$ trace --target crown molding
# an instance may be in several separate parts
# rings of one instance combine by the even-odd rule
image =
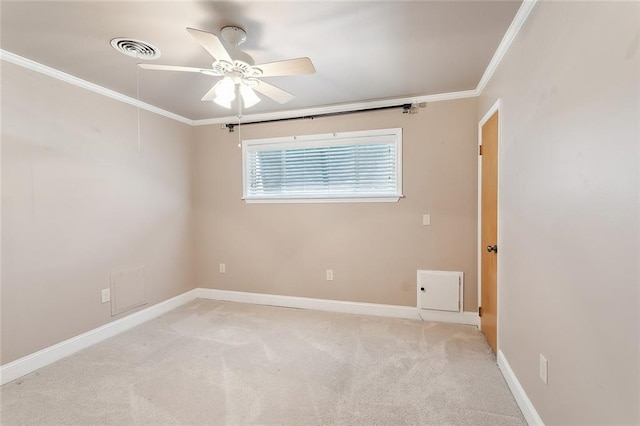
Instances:
[[[0,59],[22,67],[74,85],[104,96],[132,105],[159,115],[167,117],[186,124],[193,125],[193,120],[184,117],[138,100],[109,89],[55,69],[23,57],[2,49],[0,49]]]
[[[250,122],[291,118],[372,109],[397,105],[427,102],[433,102],[469,98],[480,96],[496,70],[538,0],[524,0],[490,61],[476,88],[471,90],[419,96],[367,101],[332,105],[304,109],[290,110],[268,113],[244,115],[242,121]],[[130,97],[47,66],[4,50],[0,49],[0,59],[43,74],[108,97],[175,120],[193,126],[234,123],[238,120],[237,116],[193,120]]]
[[[20,56],[0,48],[0,59],[28,69],[71,84],[108,97],[172,119],[187,124],[194,126],[217,124],[223,124],[237,121],[237,116],[230,116],[217,118],[193,120],[140,101],[117,92]],[[255,121],[302,117],[306,116],[368,109],[412,103],[432,102],[468,98],[478,96],[478,91],[472,90],[420,96],[387,99],[344,104],[331,105],[319,107],[259,114],[243,115],[243,121]]]
[[[493,75],[511,45],[528,17],[531,11],[537,2],[537,0],[523,0],[521,5],[512,22],[506,32],[498,47],[479,82],[475,90],[479,96],[483,91]]]
[[[317,115],[357,111],[398,105],[428,102],[432,102],[477,97],[478,94],[476,90],[463,91],[421,96],[387,99],[344,104],[329,105],[320,107],[284,111],[268,113],[243,115],[241,122],[251,122],[284,119],[297,118]],[[220,118],[193,120],[193,126],[233,123],[237,123],[239,117],[235,116],[229,116]]]

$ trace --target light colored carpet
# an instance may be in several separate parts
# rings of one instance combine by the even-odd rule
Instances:
[[[496,425],[527,425],[495,363],[495,357],[476,327],[409,320],[361,316],[203,300],[197,300],[165,315],[1,387],[1,425],[28,424],[46,425],[71,424],[146,424],[150,425],[179,424],[237,425],[248,424],[310,425],[403,425],[407,424]]]

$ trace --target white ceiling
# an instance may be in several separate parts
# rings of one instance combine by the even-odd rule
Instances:
[[[102,1],[4,1],[0,3],[2,49],[131,97],[136,98],[136,73],[139,72],[139,96],[142,101],[193,120],[227,117],[235,114],[211,102],[203,102],[199,100],[218,79],[201,74],[138,70],[136,60],[112,50],[109,41],[118,36],[146,41],[160,49],[162,56],[152,63],[208,68],[213,60],[185,30],[188,26],[217,34],[224,25],[237,25],[247,30],[249,40],[240,47],[260,63],[305,56],[312,58],[317,74],[289,77],[272,77],[265,80],[295,94],[295,99],[283,106],[261,95],[263,101],[245,113],[264,113],[384,99],[405,98],[475,89],[522,1],[283,1],[277,2],[259,1],[209,2],[179,1]]]

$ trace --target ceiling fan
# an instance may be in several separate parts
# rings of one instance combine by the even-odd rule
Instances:
[[[260,102],[260,97],[254,92],[258,92],[282,104],[294,99],[294,95],[288,92],[262,80],[261,77],[286,76],[315,73],[315,69],[310,59],[305,57],[279,61],[255,65],[253,58],[246,53],[238,50],[238,46],[246,40],[246,32],[241,28],[234,26],[227,26],[221,29],[221,37],[234,48],[229,53],[220,40],[215,34],[191,28],[186,29],[207,51],[214,59],[211,68],[201,68],[140,63],[142,69],[200,73],[222,78],[202,97],[201,101],[212,101],[226,108],[231,108],[231,103],[239,94],[246,109]]]

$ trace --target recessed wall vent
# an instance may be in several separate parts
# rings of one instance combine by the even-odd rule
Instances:
[[[129,269],[111,272],[111,284],[110,288],[112,316],[117,315],[143,305],[147,304],[145,293],[145,282],[144,265]]]
[[[160,57],[160,51],[155,47],[148,43],[143,41],[125,38],[113,38],[110,43],[113,48],[117,51],[128,56],[144,60],[152,60]]]

